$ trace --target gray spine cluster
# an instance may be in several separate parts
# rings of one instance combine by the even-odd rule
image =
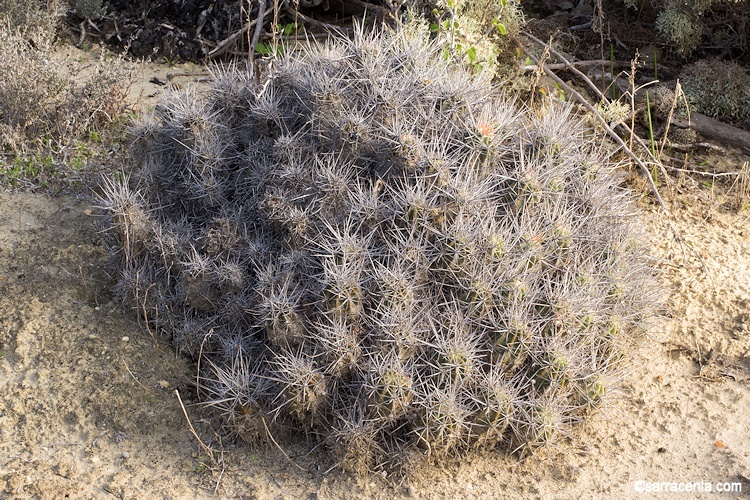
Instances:
[[[413,451],[439,458],[499,445],[530,451],[555,442],[574,423],[584,420],[609,394],[633,340],[635,328],[651,310],[652,281],[627,194],[619,187],[611,162],[568,110],[552,105],[538,111],[519,109],[486,81],[451,65],[417,28],[409,27],[396,32],[356,33],[353,40],[342,39],[286,56],[267,80],[257,85],[239,71],[221,71],[206,99],[183,93],[162,105],[137,128],[134,151],[138,180],[105,183],[103,199],[119,274],[118,295],[148,326],[170,335],[180,351],[202,356],[201,392],[206,403],[220,410],[229,428],[250,441],[291,422],[324,440],[344,465],[358,471],[393,465]]]

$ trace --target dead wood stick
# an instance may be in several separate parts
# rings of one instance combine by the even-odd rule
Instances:
[[[682,168],[667,164],[665,167],[670,170],[673,171],[698,175],[713,178],[711,179],[716,179],[724,177],[740,177],[747,174],[747,172],[740,171],[722,172],[717,173],[702,171],[691,165],[687,168]],[[680,163],[681,161],[667,157],[665,158],[676,163]]]
[[[699,149],[713,150],[721,154],[726,154],[726,149],[713,143],[705,142],[679,143],[668,141],[668,146],[671,151],[675,151],[684,153],[688,153],[694,150]]]
[[[265,16],[266,0],[259,0],[259,4],[257,21],[255,29],[249,48],[249,52],[248,56],[249,60],[249,67],[253,70],[254,68],[253,64],[255,48],[260,36],[263,26],[263,20]]]
[[[584,60],[580,61],[571,61],[567,63],[560,63],[548,64],[548,67],[553,70],[568,69],[572,67],[583,67],[607,65],[608,66],[612,65],[616,67],[630,67],[631,63],[623,61],[594,60],[593,60]],[[527,71],[532,71],[538,68],[536,65],[526,65],[521,67],[522,70]]]
[[[529,33],[523,32],[521,33],[542,47],[547,49],[554,56],[562,62],[564,68],[569,69],[586,83],[605,104],[610,102],[607,98],[595,84],[584,74],[579,70],[565,57],[553,48],[550,43],[545,43]],[[550,65],[545,65],[548,70],[554,70]]]
[[[750,153],[750,132],[744,130],[725,123],[696,112],[691,112],[688,119],[672,117],[671,123],[675,126],[681,128],[691,128],[706,138],[712,140],[739,148]]]

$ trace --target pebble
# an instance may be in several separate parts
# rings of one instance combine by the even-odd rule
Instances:
[[[159,383],[160,386],[164,389],[166,389],[170,387],[170,385],[168,381],[164,380],[160,380]]]
[[[130,458],[130,453],[127,451],[123,451],[125,452],[122,452],[121,456],[123,459],[127,459]]]
[[[127,336],[123,336],[122,339],[123,342],[127,342],[131,339]]]

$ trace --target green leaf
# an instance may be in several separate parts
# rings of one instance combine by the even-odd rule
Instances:
[[[271,52],[271,48],[267,45],[263,43],[257,43],[255,47],[255,52],[261,55],[266,56],[270,55],[272,51]]]
[[[432,23],[429,28],[430,32],[434,33],[438,31],[440,28],[438,24]]]
[[[506,34],[507,36],[507,28],[501,23],[497,23],[497,25],[496,26],[501,35],[505,36]]]
[[[470,63],[474,63],[476,59],[476,47],[474,46],[470,46],[466,51],[466,53],[469,59]]]

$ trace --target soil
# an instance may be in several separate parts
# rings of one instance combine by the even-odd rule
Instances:
[[[356,477],[340,472],[322,448],[278,436],[279,443],[252,446],[223,437],[214,419],[195,402],[193,362],[175,353],[165,339],[152,337],[112,296],[107,253],[97,233],[95,200],[88,195],[51,197],[30,193],[0,193],[0,497],[17,498],[396,498],[636,497],[638,481],[709,484],[736,483],[729,499],[750,494],[750,210],[750,194],[687,177],[661,188],[672,214],[672,228],[663,212],[643,198],[641,218],[649,233],[649,245],[660,269],[667,301],[663,316],[654,322],[635,357],[632,371],[622,379],[620,395],[570,436],[568,443],[523,460],[496,451],[416,471],[408,481],[378,476]],[[132,99],[146,103],[170,86],[194,83],[205,77],[199,67],[148,66]],[[729,154],[706,157],[707,164],[737,171],[750,157]],[[685,493],[681,498],[701,497],[701,493]],[[148,83],[155,76],[168,85]]]

